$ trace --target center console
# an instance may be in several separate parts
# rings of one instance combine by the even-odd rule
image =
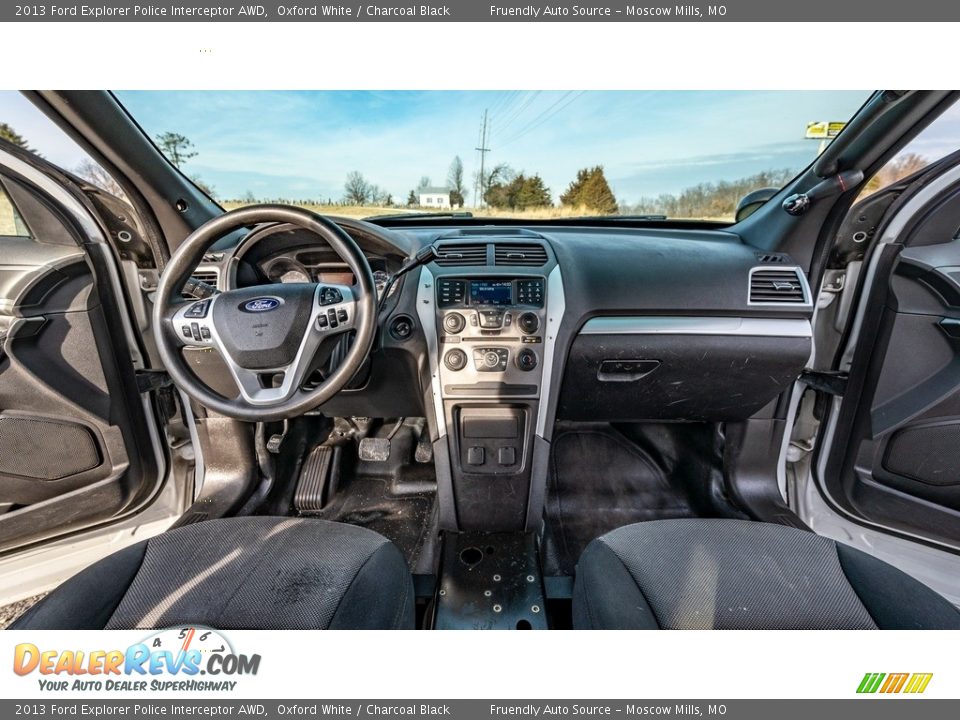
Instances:
[[[517,531],[526,528],[534,443],[553,360],[554,331],[559,326],[558,305],[562,314],[562,285],[558,285],[559,272],[545,242],[525,245],[510,240],[509,248],[524,260],[532,254],[544,261],[534,268],[527,261],[513,267],[514,257],[497,262],[503,255],[495,238],[487,243],[486,263],[466,268],[443,260],[456,254],[457,244],[441,246],[441,260],[422,269],[417,306],[431,355],[432,388],[438,431],[448,458],[452,499],[459,530]],[[537,252],[523,252],[526,246]]]
[[[505,397],[538,396],[542,372],[541,360],[545,317],[545,277],[464,277],[439,277],[436,282],[436,306],[440,351],[442,358],[440,371],[444,396]]]

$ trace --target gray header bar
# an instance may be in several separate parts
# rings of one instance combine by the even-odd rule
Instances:
[[[496,0],[450,0],[446,3],[397,0],[326,2],[284,2],[277,0],[171,2],[160,0],[106,0],[86,2],[41,2],[4,2],[0,8],[0,21],[8,22],[436,22],[785,22],[944,22],[960,20],[960,3],[943,0],[803,0],[797,3],[774,0],[724,0],[720,2],[686,4],[585,0],[554,0],[550,2],[500,2]]]

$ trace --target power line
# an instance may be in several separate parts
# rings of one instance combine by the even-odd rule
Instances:
[[[567,108],[581,96],[586,91],[579,91],[560,107],[556,107],[564,100],[566,96],[562,97],[549,108],[540,115],[525,126],[514,135],[508,139],[499,144],[502,147],[514,142],[538,127]],[[549,111],[556,108],[552,113]]]
[[[500,131],[505,132],[508,127],[520,117],[536,98],[539,95],[540,91],[533,91],[532,93],[528,93],[525,100],[519,104],[515,111],[511,113],[508,117],[505,117],[500,126]]]
[[[505,117],[510,112],[514,109],[517,103],[523,95],[522,91],[516,90],[518,91],[509,91],[507,100],[497,112]]]
[[[538,121],[562,102],[573,92],[571,91],[567,91],[545,109],[535,116],[516,132],[514,135],[517,135],[523,132],[529,127]]]
[[[513,94],[513,91],[503,91],[490,106],[489,110],[491,115],[495,116],[499,113],[504,110]]]

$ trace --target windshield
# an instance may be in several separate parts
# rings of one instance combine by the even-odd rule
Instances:
[[[781,187],[810,163],[869,96],[865,91],[695,92],[625,91],[323,92],[137,92],[117,92],[119,99],[170,160],[227,209],[267,200],[298,204],[326,213],[358,217],[393,214],[469,212],[476,216],[541,219],[601,215],[646,215],[682,219],[732,221],[739,200],[752,190]]]

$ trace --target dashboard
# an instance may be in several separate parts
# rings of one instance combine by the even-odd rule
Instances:
[[[318,411],[333,417],[427,417],[438,477],[452,484],[462,529],[523,527],[538,518],[523,518],[524,504],[497,502],[497,498],[532,496],[542,486],[548,470],[551,440],[557,422],[733,422],[775,414],[777,401],[800,374],[811,354],[813,299],[804,271],[787,254],[762,252],[726,230],[553,227],[529,228],[490,226],[388,228],[337,219],[368,258],[380,293],[391,275],[426,246],[434,246],[433,258],[395,283],[379,314],[380,332],[367,363],[346,388]],[[353,284],[353,274],[327,244],[308,232],[278,225],[256,228],[223,252],[215,268],[221,290],[275,282]],[[210,358],[197,354],[197,373]]]
[[[433,244],[439,256],[395,285],[381,315],[380,344],[365,377],[323,411],[381,417],[425,412],[431,394],[438,403],[509,402],[538,432],[550,436],[553,419],[617,422],[646,420],[723,421],[750,418],[786,388],[809,357],[812,298],[803,272],[786,254],[762,253],[725,230],[550,227],[542,229],[487,226],[386,228],[355,220],[336,219],[364,251],[380,293],[391,275],[422,247]],[[258,226],[221,254],[215,270],[221,290],[274,282],[354,285],[352,272],[325,243],[306,231],[283,225]],[[440,403],[435,409],[440,424],[463,422]],[[433,367],[432,394],[422,371]]]

